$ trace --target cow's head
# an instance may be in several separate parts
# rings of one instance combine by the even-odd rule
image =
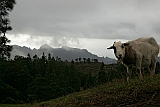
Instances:
[[[113,46],[111,46],[108,48],[106,49],[113,49],[114,51],[114,53],[117,59],[118,59],[118,63],[122,62],[123,59],[125,55],[125,46],[129,45],[129,43],[128,43],[114,42]]]

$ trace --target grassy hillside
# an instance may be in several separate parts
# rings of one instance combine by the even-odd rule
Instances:
[[[154,76],[154,78],[149,77],[145,77],[143,80],[135,79],[132,80],[128,83],[124,81],[116,81],[104,84],[97,87],[80,92],[71,94],[57,99],[39,103],[32,105],[17,105],[19,106],[13,105],[0,105],[0,107],[105,107],[126,106],[130,107],[141,106],[149,106],[151,107],[156,106],[160,106],[160,74],[158,74]]]
[[[15,105],[11,104],[1,104],[0,107],[37,107],[35,105],[25,104],[22,105],[22,104]]]
[[[97,107],[108,106],[106,107],[114,106],[112,107],[119,106],[160,106],[160,75],[156,75],[154,78],[146,77],[142,80],[135,79],[130,81],[129,83],[122,81],[116,81],[104,84],[94,88],[85,91],[79,92],[81,93],[76,93],[50,101],[41,103],[40,105],[46,105],[46,107],[66,107],[64,106],[73,107],[93,107],[93,106]]]

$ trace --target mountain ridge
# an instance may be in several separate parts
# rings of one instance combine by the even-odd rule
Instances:
[[[49,53],[50,53],[52,57],[57,57],[61,58],[62,61],[66,61],[64,60],[70,61],[74,60],[74,62],[76,58],[81,58],[83,61],[83,58],[98,59],[99,62],[104,62],[106,64],[116,63],[116,60],[108,57],[100,57],[90,52],[86,49],[73,48],[65,46],[64,46],[60,48],[54,48],[46,44],[42,45],[39,49],[32,49],[28,47],[24,46],[13,45],[13,49],[11,53],[11,57],[12,59],[17,55],[26,57],[28,54],[29,53],[32,58],[35,54],[39,57],[41,57],[44,52],[47,57]]]

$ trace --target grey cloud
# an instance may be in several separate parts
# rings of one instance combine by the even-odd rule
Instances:
[[[52,38],[49,44],[55,47],[68,46],[80,47],[81,44],[80,43],[78,39],[74,38],[70,38],[62,37],[63,38],[59,37],[56,37]]]
[[[130,39],[137,38],[141,36],[146,36],[151,35],[160,40],[159,36],[160,26],[160,1],[158,0],[150,1],[152,0],[119,0],[77,0],[41,0],[43,1],[35,0],[17,0],[17,4],[14,9],[10,15],[11,21],[11,25],[14,29],[9,33],[14,34],[28,34],[32,36],[51,37],[56,38],[55,45],[69,44],[72,41],[74,44],[74,40],[69,39],[71,38],[89,38],[112,39]]]

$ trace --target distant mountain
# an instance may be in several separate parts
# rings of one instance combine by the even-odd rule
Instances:
[[[60,60],[66,61],[64,60],[72,61],[70,60],[75,60],[77,58],[82,58],[83,61],[83,58],[98,59],[99,62],[103,62],[102,61],[106,64],[116,63],[116,61],[117,60],[106,57],[105,58],[103,57],[98,57],[97,55],[93,54],[90,52],[89,52],[85,49],[72,48],[64,46],[65,47],[59,48],[53,48],[50,46],[46,44],[42,45],[39,49],[31,49],[27,47],[23,46],[23,47],[17,45],[13,45],[13,51],[11,53],[11,58],[13,58],[17,55],[23,56],[26,57],[28,53],[29,53],[32,58],[35,54],[39,57],[41,57],[43,53],[44,52],[47,57],[49,53],[53,56],[51,57],[58,57],[62,59]]]
[[[49,50],[54,49],[52,47],[47,44],[45,44],[41,46],[40,49],[47,49]]]

